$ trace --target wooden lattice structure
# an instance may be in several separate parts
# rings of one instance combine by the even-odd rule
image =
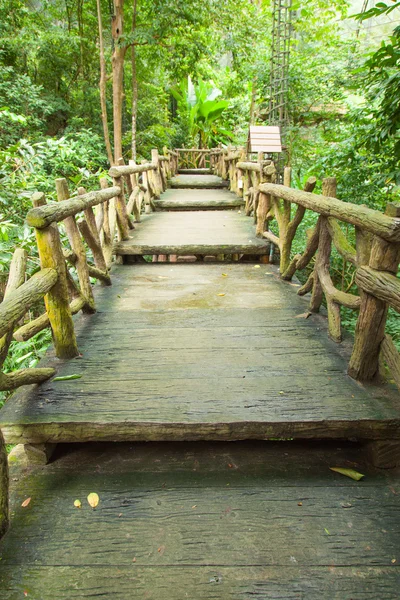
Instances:
[[[271,54],[269,101],[268,122],[272,125],[279,125],[283,126],[287,121],[288,117],[287,110],[288,76],[290,48],[292,7],[292,0],[273,0],[272,13],[272,31]]]

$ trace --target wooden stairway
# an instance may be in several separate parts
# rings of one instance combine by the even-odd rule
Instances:
[[[56,366],[59,375],[80,377],[72,381],[46,382],[40,386],[17,391],[0,412],[0,425],[8,442],[30,444],[88,441],[189,440],[226,440],[282,438],[319,439],[396,440],[400,433],[400,413],[393,390],[358,384],[346,374],[346,353],[326,336],[324,319],[316,315],[308,318],[306,300],[295,295],[297,283],[290,286],[280,280],[274,267],[259,264],[257,256],[267,254],[267,242],[255,236],[251,220],[233,210],[166,212],[145,215],[128,240],[118,243],[114,252],[126,260],[130,257],[169,254],[181,256],[251,255],[255,261],[245,264],[142,264],[114,266],[113,286],[96,289],[97,314],[77,316],[78,346],[82,355],[76,360],[59,361],[50,352],[45,362]],[[212,193],[226,195],[225,190],[217,189]]]
[[[11,457],[11,529],[0,543],[0,597],[4,600],[26,597],[38,600],[141,599],[159,600],[254,598],[394,600],[398,595],[398,513],[399,475],[373,467],[359,441],[384,451],[400,439],[400,410],[393,386],[361,385],[347,375],[348,345],[339,346],[327,337],[325,317],[309,313],[307,300],[296,295],[299,283],[283,283],[276,267],[258,262],[267,251],[266,241],[255,237],[251,219],[244,217],[240,201],[220,187],[213,189],[172,189],[156,201],[159,212],[144,215],[129,238],[114,248],[120,262],[112,270],[112,287],[95,287],[97,312],[74,317],[80,357],[60,361],[51,350],[41,365],[56,365],[58,376],[71,378],[18,389],[0,412],[0,427],[9,443],[20,444]],[[179,256],[196,253],[197,263],[145,263],[143,256],[174,253]],[[354,469],[366,478],[358,482],[332,471],[331,466]],[[203,262],[203,258],[234,254],[247,262]],[[44,468],[32,462],[47,459],[56,444],[53,462]],[[87,502],[88,493],[98,493],[99,504],[93,509]]]

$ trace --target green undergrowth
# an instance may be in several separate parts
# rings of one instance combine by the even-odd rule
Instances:
[[[349,293],[358,294],[357,286],[354,283],[355,269],[353,265],[345,261],[333,246],[331,258],[331,275],[334,283],[337,288]],[[305,247],[305,241],[307,238],[307,231],[312,229],[315,225],[319,215],[310,211],[306,211],[304,218],[297,231],[292,248],[292,256],[303,252]],[[386,332],[391,335],[396,346],[400,350],[400,319],[398,313],[390,307],[387,319]],[[341,307],[342,326],[346,330],[354,334],[356,324],[359,312],[345,307]],[[314,263],[314,258],[304,271],[297,271],[296,274],[301,283],[305,283],[312,270]],[[354,228],[341,224],[348,240],[355,246],[354,233]],[[276,225],[270,228],[277,234]]]
[[[14,341],[11,343],[8,355],[3,366],[3,372],[8,373],[17,370],[27,368],[34,368],[45,353],[51,342],[51,331],[47,329],[40,332],[26,342],[20,342]],[[0,392],[0,406],[2,406],[11,392]]]

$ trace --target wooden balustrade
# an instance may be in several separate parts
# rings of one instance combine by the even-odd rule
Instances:
[[[179,169],[193,169],[210,168],[211,164],[210,149],[181,148],[176,149],[177,155],[177,163]]]
[[[149,211],[154,205],[152,200],[166,190],[168,179],[176,173],[179,153],[163,148],[164,155],[159,155],[157,150],[152,150],[152,160],[139,165],[132,162],[111,167],[109,175],[115,185],[110,186],[107,178],[100,178],[100,190],[88,192],[83,188],[79,188],[77,196],[70,198],[67,181],[62,178],[56,180],[57,203],[47,204],[43,193],[35,193],[32,197],[33,208],[27,214],[27,224],[35,228],[41,266],[41,270],[26,281],[26,252],[20,249],[16,250],[11,264],[9,278],[3,302],[0,305],[0,367],[4,364],[11,340],[26,341],[47,327],[51,327],[56,355],[60,358],[72,358],[79,355],[72,316],[80,311],[92,314],[96,310],[91,280],[96,279],[103,285],[111,285],[110,269],[115,237],[126,239],[134,225],[131,214],[139,222],[143,206]],[[23,385],[44,381],[55,375],[55,370],[48,368],[35,368],[0,374],[0,390],[11,390]],[[20,325],[20,321],[33,306],[44,297],[46,312],[35,319]],[[62,248],[58,225],[59,221],[63,223],[71,248]],[[2,519],[2,497],[0,492],[0,534]],[[78,284],[70,272],[70,267],[76,271]],[[2,474],[0,437],[0,485]],[[86,247],[90,250],[92,260],[88,259]]]
[[[340,307],[345,306],[359,312],[352,355],[350,359],[348,372],[354,378],[360,380],[373,380],[379,373],[380,363],[385,363],[400,390],[400,355],[390,337],[385,333],[386,319],[389,306],[400,313],[400,281],[397,275],[400,259],[400,203],[389,203],[384,214],[368,207],[336,199],[336,179],[327,177],[323,182],[321,194],[312,193],[316,184],[316,178],[310,177],[303,190],[292,189],[290,168],[285,168],[283,185],[275,183],[275,167],[260,154],[257,161],[248,161],[240,149],[227,148],[211,150],[211,161],[213,173],[230,180],[230,190],[244,198],[246,215],[253,216],[256,227],[256,234],[267,239],[279,249],[281,278],[289,282],[297,271],[309,269],[308,279],[298,292],[301,296],[311,291],[310,310],[317,312],[325,298],[328,315],[328,328],[330,337],[339,343],[342,339]],[[330,272],[330,259],[333,246],[346,262],[354,266],[354,281],[359,291],[358,295],[335,288]],[[292,243],[307,209],[319,214],[315,227],[308,232],[303,253],[292,256]],[[339,223],[354,227],[355,244],[351,243]],[[268,228],[275,219],[278,235]],[[296,211],[292,215],[292,205],[296,205]]]

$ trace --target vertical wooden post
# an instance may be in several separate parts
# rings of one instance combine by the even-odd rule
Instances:
[[[326,217],[320,217],[320,230],[318,252],[313,273],[313,286],[310,304],[310,310],[313,312],[318,312],[322,303],[323,297],[323,289],[318,274],[318,265],[330,260],[331,246],[331,240],[329,232],[326,225]],[[334,177],[324,178],[322,185],[322,195],[330,197],[336,197],[337,183]]]
[[[77,271],[79,281],[82,295],[86,302],[83,311],[90,313],[95,312],[95,305],[91,283],[88,269],[85,246],[82,241],[80,233],[74,216],[70,216],[63,221],[71,247],[77,258],[75,266]],[[57,198],[59,202],[69,199],[69,192],[67,182],[65,178],[60,178],[56,180]]]
[[[129,230],[128,217],[126,208],[124,186],[124,177],[113,178],[113,185],[120,187],[120,194],[114,199],[114,203],[116,215],[116,219],[118,228],[119,235],[121,240],[125,240],[129,238]]]
[[[355,333],[355,338],[352,355],[349,364],[348,372],[351,377],[361,380],[373,380],[379,372],[379,356],[381,344],[384,338],[388,308],[387,303],[363,291],[361,298],[361,305]],[[369,266],[379,271],[386,271],[393,274],[397,274],[400,257],[400,244],[388,242],[374,235],[372,245]],[[385,214],[392,217],[400,217],[400,203],[388,203]]]
[[[257,237],[262,237],[265,230],[265,227],[267,215],[271,207],[271,196],[260,191],[259,195],[258,204],[256,212],[257,219],[256,232]],[[269,165],[264,171],[261,161],[260,163],[261,170],[260,173],[260,182],[272,182],[276,172],[274,164]]]
[[[0,430],[0,540],[6,532],[9,526],[9,483],[8,460],[6,448],[3,436]]]
[[[45,304],[51,327],[56,356],[64,359],[69,358],[73,358],[79,355],[69,303],[66,269],[57,223],[53,223],[47,227],[42,229],[36,229],[36,236],[40,260],[42,268],[51,268],[56,270],[58,274],[58,279],[56,283],[45,297]],[[46,204],[44,193],[35,193],[32,197],[32,201],[34,208]]]
[[[145,185],[146,190],[144,194],[145,210],[145,214],[147,214],[151,213],[151,191],[150,186],[151,184],[148,177],[148,171],[144,171],[142,174],[143,181],[144,187]]]
[[[153,181],[153,185],[155,189],[155,196],[159,199],[162,189],[162,184],[161,184],[159,171],[160,165],[158,149],[151,149],[151,161],[155,166],[155,170],[151,171],[151,178]]]

